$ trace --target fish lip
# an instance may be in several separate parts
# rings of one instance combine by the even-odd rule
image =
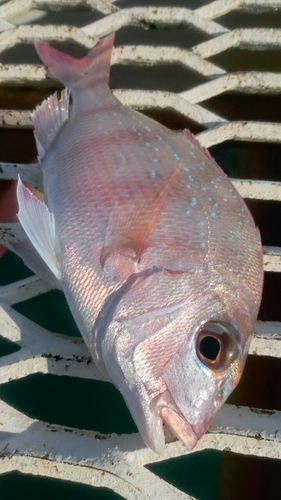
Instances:
[[[201,436],[202,436],[203,432],[196,432],[192,424],[188,422],[180,410],[177,406],[172,400],[171,396],[166,392],[159,396],[153,403],[153,408],[151,408],[154,413],[158,415],[162,422],[166,424],[172,432],[186,447],[190,451],[194,448]]]
[[[160,411],[160,416],[163,421],[169,428],[178,439],[183,442],[183,443],[190,452],[194,448],[198,441],[199,437],[194,430],[193,426],[184,418],[180,411],[169,407],[163,407]]]

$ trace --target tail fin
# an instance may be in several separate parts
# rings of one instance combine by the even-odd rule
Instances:
[[[110,60],[115,36],[114,32],[105,38],[100,40],[96,45],[86,56],[81,59],[77,59],[50,46],[42,40],[37,39],[35,42],[35,46],[39,56],[54,76],[58,78],[66,87],[70,88],[77,82],[88,76],[92,78],[93,82],[107,83],[109,78]]]

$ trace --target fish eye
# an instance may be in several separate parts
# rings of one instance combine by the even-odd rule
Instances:
[[[214,371],[220,370],[224,370],[230,366],[235,360],[238,354],[238,340],[236,331],[229,324],[220,322],[207,322],[199,330],[196,340],[196,352],[199,360],[207,367]]]

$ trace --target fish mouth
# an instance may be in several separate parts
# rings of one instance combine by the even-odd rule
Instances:
[[[199,439],[194,430],[192,425],[188,423],[184,417],[180,412],[169,407],[163,407],[160,411],[159,416],[177,438],[182,441],[186,448],[190,451],[194,448],[197,443]]]
[[[152,411],[162,422],[168,426],[171,431],[186,447],[190,451],[193,449],[204,432],[199,432],[195,431],[194,427],[187,420],[171,398],[171,395],[166,392],[154,400],[153,405]]]

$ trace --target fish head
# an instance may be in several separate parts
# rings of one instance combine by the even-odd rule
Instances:
[[[192,325],[180,349],[166,364],[163,371],[163,377],[167,389],[153,403],[154,410],[175,435],[191,450],[206,431],[215,415],[237,384],[243,369],[245,357],[242,348],[240,334],[235,325],[228,320],[220,319],[216,320],[209,320],[200,324]]]
[[[196,273],[196,291],[194,287],[194,275],[177,275],[163,271],[149,276],[142,283],[135,284],[122,298],[116,309],[114,316],[102,342],[102,356],[106,374],[120,390],[146,444],[157,453],[162,454],[165,444],[163,423],[191,450],[208,428],[214,416],[237,384],[242,373],[258,307],[249,308],[249,300],[242,303],[235,298],[236,290],[221,288],[221,295],[212,288],[202,293],[202,284],[207,277]],[[166,304],[162,304],[165,289]]]

